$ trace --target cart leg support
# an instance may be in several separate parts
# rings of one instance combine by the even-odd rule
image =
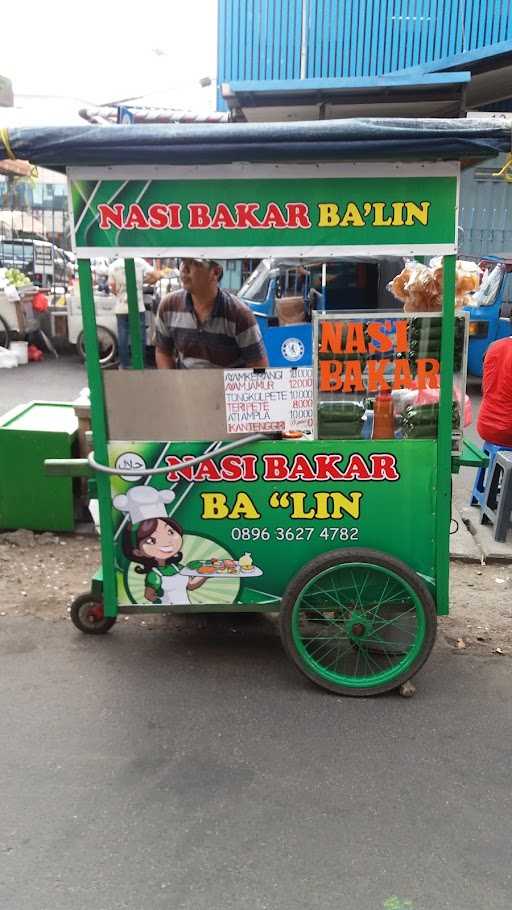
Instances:
[[[102,462],[108,463],[107,430],[104,390],[102,373],[99,361],[99,349],[97,336],[93,289],[90,265],[90,259],[81,259],[78,264],[81,295],[85,346],[87,357],[87,370],[91,399],[91,421],[95,451]],[[108,475],[99,474],[97,478],[98,497],[101,527],[101,547],[103,571],[103,599],[104,613],[106,617],[117,617],[117,592],[115,566],[114,537],[110,483]]]
[[[441,380],[438,429],[437,462],[436,521],[436,605],[438,615],[447,615],[449,606],[449,538],[451,514],[451,472],[452,426],[453,372],[455,317],[454,303],[455,299],[455,274],[456,260],[454,255],[444,257],[443,268],[443,327],[441,351]]]

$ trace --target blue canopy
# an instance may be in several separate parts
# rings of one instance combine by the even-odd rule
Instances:
[[[6,147],[3,155],[0,142],[0,157],[13,157],[58,170],[81,165],[113,166],[118,165],[212,164],[239,161],[270,162],[280,161],[403,160],[461,160],[486,158],[511,149],[511,130],[503,123],[486,120],[434,119],[379,119],[368,118],[286,123],[246,123],[92,126],[9,129]]]

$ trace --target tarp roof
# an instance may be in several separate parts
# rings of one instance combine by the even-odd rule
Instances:
[[[346,119],[292,123],[155,125],[85,126],[59,128],[9,129],[8,138],[11,155],[57,170],[70,166],[101,166],[229,163],[243,161],[266,162],[280,161],[375,160],[479,159],[489,157],[510,149],[510,130],[502,123],[476,120],[409,119]]]

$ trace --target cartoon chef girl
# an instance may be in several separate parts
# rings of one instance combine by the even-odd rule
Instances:
[[[127,493],[115,496],[113,502],[115,507],[130,517],[123,530],[122,539],[122,549],[128,559],[139,564],[134,570],[140,574],[145,574],[145,598],[154,603],[164,605],[189,605],[188,591],[198,589],[207,579],[190,577],[180,574],[183,568],[182,561],[183,528],[173,519],[168,517],[165,505],[174,499],[174,492],[167,490],[157,490],[148,486],[138,486],[130,489]]]

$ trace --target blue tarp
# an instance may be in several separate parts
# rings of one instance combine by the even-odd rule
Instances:
[[[435,159],[456,160],[485,158],[510,149],[511,137],[509,128],[501,123],[475,120],[409,119],[379,119],[368,118],[286,123],[248,123],[93,126],[9,129],[9,143],[15,156],[35,164],[61,170],[68,166],[87,165],[98,166],[143,164],[147,165],[227,163],[237,161],[271,162],[276,161],[377,160],[420,160]]]

